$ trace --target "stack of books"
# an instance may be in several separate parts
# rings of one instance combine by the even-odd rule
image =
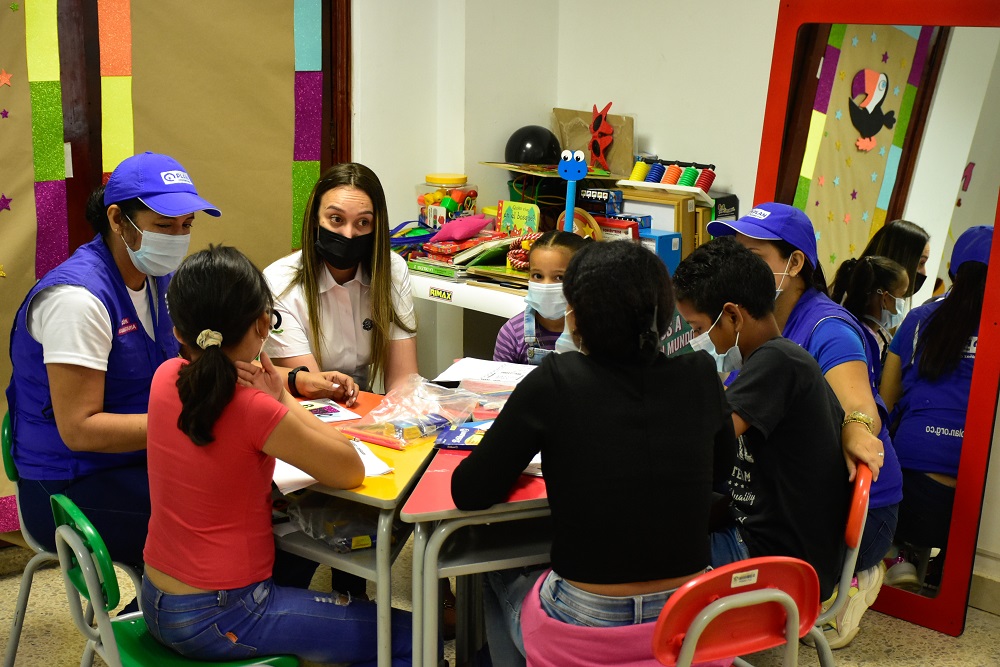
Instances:
[[[447,241],[426,243],[422,246],[427,257],[411,258],[407,263],[411,270],[430,274],[455,281],[465,279],[465,266],[486,254],[497,252],[505,253],[509,240],[504,233],[495,231],[485,231],[465,241]]]

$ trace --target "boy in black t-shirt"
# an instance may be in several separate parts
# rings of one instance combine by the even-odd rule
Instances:
[[[722,237],[698,248],[679,265],[674,276],[678,310],[694,330],[693,349],[706,351],[716,358],[719,372],[740,371],[726,393],[740,446],[728,481],[730,525],[712,536],[712,565],[719,566],[742,558],[770,555],[794,556],[809,562],[818,573],[823,600],[831,595],[844,562],[843,536],[851,491],[841,445],[840,429],[844,414],[838,400],[811,354],[782,336],[773,315],[775,292],[773,273],[764,261],[730,237]]]

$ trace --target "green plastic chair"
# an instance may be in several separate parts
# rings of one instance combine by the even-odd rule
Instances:
[[[96,651],[111,667],[143,667],[217,666],[238,667],[252,665],[272,665],[278,667],[297,667],[300,661],[294,656],[272,656],[225,662],[209,662],[185,658],[158,642],[149,632],[141,612],[110,618],[109,614],[120,602],[120,592],[112,563],[103,540],[81,510],[66,496],[57,493],[51,499],[56,528],[56,543],[59,561],[74,622],[87,641],[80,667],[91,665]],[[80,595],[90,602],[96,627],[87,621]]]
[[[56,552],[47,551],[41,544],[26,528],[21,513],[19,498],[19,486],[20,478],[12,455],[13,430],[9,412],[4,414],[0,434],[0,447],[2,451],[3,466],[7,477],[15,486],[15,497],[22,537],[35,554],[26,565],[22,577],[7,646],[2,667],[13,667],[15,662],[34,574],[42,565],[59,562]],[[114,563],[129,575],[138,592],[141,584],[141,577],[133,568],[121,563]]]

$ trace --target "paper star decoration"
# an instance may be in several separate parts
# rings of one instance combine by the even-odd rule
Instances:
[[[876,42],[878,37],[877,38],[877,33],[873,31],[871,34],[870,38],[872,43]]]
[[[818,207],[820,203],[819,200],[816,200],[814,205]]]
[[[900,60],[900,68],[902,69],[906,69],[907,65],[907,62],[905,58]]]
[[[878,177],[878,173],[873,171],[871,175],[871,180],[872,182],[876,182]]]
[[[828,222],[832,222],[834,218],[834,215],[832,211],[829,211],[827,216]]]
[[[820,177],[819,175],[818,182],[819,186],[823,186],[825,181],[825,177],[821,175]]]
[[[862,217],[862,221],[867,222],[869,217],[869,213],[867,210],[863,212]]]
[[[886,51],[882,54],[881,58],[883,63],[887,63],[888,59],[889,59],[889,55],[887,51]]]
[[[12,202],[12,198],[8,198],[4,193],[0,193],[0,211],[5,210],[11,210],[10,203]]]
[[[894,87],[893,92],[894,96],[898,96],[900,91],[900,89],[898,85]]]
[[[841,120],[842,118],[842,110],[838,109],[835,113],[835,117],[837,120]]]
[[[839,79],[842,81],[845,79],[845,71],[840,71],[838,74]]]
[[[852,216],[848,213],[844,215],[844,223],[846,224],[850,223],[851,217]]]
[[[840,141],[839,140],[835,142],[835,147],[837,151],[840,151],[842,145]]]
[[[10,7],[11,11],[15,11],[14,12],[18,11],[19,6],[18,5],[17,3],[11,3]]]
[[[834,178],[833,183],[835,187],[839,186],[840,182],[840,180],[839,176],[838,176]]]
[[[856,201],[858,193],[856,189],[853,189],[851,193],[851,199]]]
[[[831,252],[830,258],[830,262],[831,264],[835,264],[836,262],[836,258],[837,258],[836,254],[832,253]]]
[[[852,157],[848,156],[845,161],[847,167],[850,168],[852,165]]]
[[[885,146],[881,146],[879,151],[879,155],[884,157],[886,153],[886,149]]]
[[[851,41],[853,47],[857,47],[859,42],[858,36],[854,36]]]
[[[4,109],[0,110],[0,118],[4,119],[8,119],[9,113],[7,109]]]
[[[819,231],[815,231],[815,237],[818,242],[821,238],[821,234]]]
[[[12,74],[8,73],[5,69],[0,68],[0,86],[4,85],[11,86],[11,80]]]
[[[852,244],[849,244],[849,251],[851,255],[855,254],[856,250],[856,246],[854,243],[850,243]]]

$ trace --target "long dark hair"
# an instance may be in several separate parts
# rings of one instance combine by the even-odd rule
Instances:
[[[315,342],[312,352],[322,371],[324,364],[321,353],[323,336],[318,285],[320,273],[328,269],[315,249],[319,225],[319,208],[323,194],[338,187],[349,186],[361,190],[371,199],[374,212],[372,256],[361,261],[362,268],[370,276],[371,318],[374,325],[371,332],[371,360],[368,377],[370,387],[383,372],[388,356],[390,328],[393,324],[410,334],[415,330],[403,322],[393,305],[389,232],[389,220],[384,192],[377,175],[367,166],[356,163],[340,163],[332,166],[322,174],[309,197],[305,208],[302,233],[301,262],[288,288],[301,287],[305,296],[310,331]],[[332,335],[336,332],[325,332]]]
[[[224,350],[241,342],[248,330],[262,314],[273,309],[273,299],[264,277],[248,258],[235,248],[224,246],[211,246],[186,258],[173,276],[167,292],[170,316],[184,343],[182,354],[191,359],[189,348],[204,330],[211,330],[222,335],[222,344],[206,347],[198,357],[181,368],[176,385],[182,405],[177,425],[197,446],[214,442],[213,427],[236,391],[237,370]]]
[[[987,265],[977,261],[966,261],[958,268],[952,288],[936,311],[931,315],[918,338],[916,353],[920,358],[918,366],[919,375],[930,380],[935,380],[957,368],[969,339],[976,331],[979,325],[987,275]]]
[[[531,246],[528,253],[529,263],[531,255],[536,249],[555,248],[563,248],[567,250],[571,257],[587,243],[587,240],[577,234],[560,230],[551,230],[542,234]]]
[[[873,255],[887,257],[895,261],[904,267],[909,277],[909,285],[905,296],[912,296],[916,289],[916,277],[919,264],[924,249],[929,241],[930,236],[922,227],[906,220],[898,219],[886,224],[874,234],[861,254],[862,257]]]
[[[878,289],[889,291],[901,283],[907,274],[904,267],[891,259],[879,256],[864,256],[859,259],[849,259],[843,262],[836,273],[830,297],[833,301],[842,305],[860,321],[867,313],[867,309],[870,298]]]
[[[563,279],[563,289],[568,305],[574,312],[577,330],[590,356],[628,362],[648,362],[656,358],[660,348],[660,338],[666,331],[674,310],[673,288],[666,267],[656,255],[638,244],[623,242],[596,242],[587,244],[572,257]]]

